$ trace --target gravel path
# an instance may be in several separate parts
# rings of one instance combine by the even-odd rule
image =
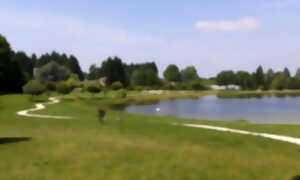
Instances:
[[[232,129],[228,128],[212,126],[205,125],[191,124],[175,124],[177,125],[181,125],[181,126],[197,128],[207,129],[219,131],[226,132],[242,134],[247,135],[256,136],[271,139],[286,142],[298,145],[300,145],[300,138],[296,138],[287,136],[278,135],[274,134],[260,133],[247,131],[241,130]]]
[[[34,114],[30,114],[30,112],[33,112],[42,110],[46,108],[45,106],[47,105],[59,103],[60,101],[60,100],[54,97],[50,97],[52,98],[49,98],[49,102],[45,103],[40,103],[35,105],[36,107],[32,109],[23,110],[18,112],[17,111],[17,115],[28,117],[38,118],[42,118],[59,119],[72,119],[72,117],[64,116],[58,116],[46,115]]]

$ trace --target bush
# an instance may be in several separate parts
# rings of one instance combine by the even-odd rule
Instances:
[[[144,86],[134,86],[133,85],[132,90],[138,91],[142,91],[146,89],[145,88]]]
[[[127,97],[127,93],[126,90],[121,90],[117,91],[117,93],[115,94],[115,98],[126,98]]]
[[[44,93],[46,90],[46,86],[39,82],[34,80],[33,80],[31,81],[30,81],[26,84],[23,86],[23,92],[27,94],[35,95],[39,95]]]
[[[65,82],[61,81],[63,82],[59,82],[56,87],[57,92],[63,94],[69,94],[73,89],[73,87],[68,84],[70,83]]]
[[[170,84],[166,84],[163,88],[163,90],[176,90],[177,89],[176,86]]]
[[[82,93],[83,91],[83,89],[81,88],[76,88],[72,90],[72,93],[79,94],[77,93]]]
[[[72,89],[79,88],[81,87],[81,84],[78,79],[78,76],[73,74],[66,82]]]
[[[87,84],[85,88],[86,90],[87,91],[91,93],[97,93],[101,92],[101,86],[95,83],[93,84]]]
[[[191,81],[188,83],[187,84],[187,90],[205,90],[206,88],[201,82],[196,80],[197,81]]]
[[[46,87],[47,91],[56,91],[56,83],[49,81],[50,82],[45,82],[44,84]]]
[[[119,90],[123,88],[123,84],[121,82],[117,81],[118,82],[114,82],[111,86],[112,90]]]

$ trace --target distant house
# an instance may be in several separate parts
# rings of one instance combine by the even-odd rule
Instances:
[[[241,90],[241,87],[237,85],[226,85],[222,86],[216,85],[212,85],[209,87],[213,90]]]
[[[211,85],[210,88],[210,89],[215,90],[226,90],[226,87],[224,86],[215,85]]]
[[[99,83],[103,86],[106,87],[107,85],[108,78],[106,77],[102,77],[99,79]]]

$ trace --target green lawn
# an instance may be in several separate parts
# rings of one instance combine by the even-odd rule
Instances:
[[[59,179],[65,180],[100,179],[107,180],[113,179],[140,180],[147,179],[151,180],[156,179],[182,180],[187,179],[244,179],[269,179],[288,180],[295,176],[300,174],[300,147],[292,144],[256,137],[214,131],[210,130],[171,126],[171,122],[190,122],[207,124],[261,132],[275,133],[297,137],[300,137],[300,125],[255,125],[244,122],[219,122],[186,120],[173,117],[159,117],[124,113],[120,114],[114,111],[109,111],[106,117],[104,126],[97,121],[97,108],[111,102],[123,102],[127,100],[93,98],[82,99],[84,98],[67,99],[58,104],[49,106],[44,110],[37,113],[72,116],[73,120],[35,119],[17,116],[16,111],[34,107],[34,103],[30,102],[28,96],[22,95],[0,96],[0,179],[9,180],[13,179],[17,180],[24,179],[28,180]],[[151,97],[130,97],[131,101],[135,98],[150,100]],[[123,124],[121,126],[118,118],[122,119]]]

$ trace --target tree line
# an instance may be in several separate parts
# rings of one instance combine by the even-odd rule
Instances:
[[[275,90],[292,89],[300,89],[300,68],[298,68],[296,74],[292,76],[288,68],[285,68],[281,71],[276,72],[272,69],[268,69],[267,71],[264,71],[263,67],[259,66],[254,73],[250,74],[249,72],[243,71],[236,71],[238,72],[230,71],[224,71],[220,73],[219,73],[215,79],[218,85],[228,85],[232,84],[239,85],[242,89],[249,90],[259,89],[264,90],[277,89]]]
[[[72,74],[76,74],[80,80],[84,80],[84,74],[80,66],[77,58],[73,55],[68,56],[65,54],[60,54],[54,51],[50,54],[46,53],[38,57],[33,53],[30,57],[24,52],[20,51],[16,52],[12,50],[10,45],[4,36],[0,35],[0,81],[1,85],[0,90],[1,93],[14,93],[21,92],[24,85],[29,81],[35,78],[35,70],[41,69],[40,73],[40,77],[45,74],[46,69],[54,72],[46,72],[50,75],[48,77],[50,81],[56,81],[63,80],[60,78],[55,78],[56,74],[62,73],[66,75],[62,78],[66,79]]]
[[[73,55],[60,54],[59,52],[45,53],[38,57],[34,54],[29,56],[24,52],[16,52],[12,50],[10,45],[4,36],[0,35],[0,93],[14,93],[21,92],[24,85],[31,80],[35,80],[41,82],[48,83],[49,89],[53,86],[50,82],[56,83],[70,79],[78,81],[90,81],[97,80],[102,77],[106,77],[108,87],[112,86],[116,88],[121,87],[136,89],[158,89],[191,90],[199,90],[208,89],[210,85],[214,84],[223,85],[238,85],[245,90],[264,89],[262,90],[276,89],[280,90],[285,89],[300,89],[300,68],[293,77],[287,67],[282,71],[276,72],[271,69],[264,71],[263,67],[259,66],[256,71],[252,73],[245,71],[235,71],[230,70],[221,72],[215,77],[208,79],[199,77],[197,70],[194,66],[189,66],[181,70],[174,64],[169,65],[163,73],[163,78],[159,78],[159,72],[155,62],[150,62],[135,64],[128,64],[124,62],[118,57],[109,57],[100,64],[99,66],[95,64],[91,65],[88,72],[83,72],[80,66],[78,59]],[[89,89],[93,89],[91,86]]]

